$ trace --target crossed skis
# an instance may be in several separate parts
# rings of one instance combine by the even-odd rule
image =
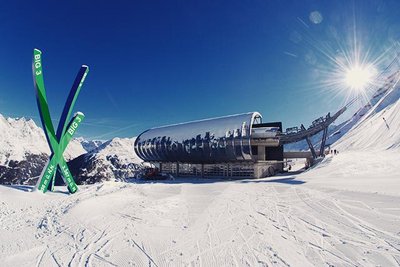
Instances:
[[[51,150],[50,158],[41,175],[36,187],[44,193],[48,190],[49,184],[51,180],[53,181],[52,188],[54,188],[54,184],[57,167],[67,185],[70,192],[73,193],[77,191],[77,186],[66,162],[63,156],[63,153],[83,119],[84,119],[84,114],[80,112],[76,113],[71,120],[70,120],[76,100],[89,70],[88,66],[82,65],[77,75],[66,102],[57,128],[57,132],[54,131],[54,127],[51,118],[47,101],[46,91],[44,85],[41,56],[42,52],[38,49],[34,49],[33,64],[33,75],[38,107],[39,108],[40,116],[47,140]]]

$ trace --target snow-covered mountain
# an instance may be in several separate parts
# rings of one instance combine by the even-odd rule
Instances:
[[[43,131],[40,127],[38,127],[32,119],[18,118],[6,118],[0,114],[0,184],[33,184],[41,172],[47,161],[50,150]],[[86,151],[78,140],[71,140],[64,154],[67,161],[86,153]]]
[[[33,120],[27,120],[24,118],[18,119],[6,118],[0,114],[0,165],[8,164],[9,160],[21,161],[25,159],[27,154],[33,154],[37,155],[44,154],[48,154],[49,149],[42,130],[36,126]]]
[[[33,189],[27,186],[0,187],[0,256],[3,266],[30,266],[135,265],[179,266],[188,265],[223,266],[232,265],[275,266],[398,266],[400,243],[399,229],[400,177],[399,161],[400,127],[400,99],[393,99],[392,103],[362,121],[345,135],[335,146],[341,152],[337,155],[328,155],[318,165],[300,174],[294,172],[274,177],[255,180],[228,180],[215,182],[203,179],[183,178],[176,182],[154,183],[121,183],[107,182],[94,186],[80,185],[78,192],[69,196],[62,194],[51,194],[46,195],[23,192]],[[129,148],[133,143],[133,139],[114,139],[82,157],[87,166],[95,165],[84,172],[88,175],[103,173],[105,178],[115,175],[114,162],[124,164],[136,160]],[[55,189],[66,192],[65,186]]]
[[[357,127],[364,121],[370,118],[396,102],[400,97],[400,86],[399,82],[400,78],[400,71],[396,71],[387,78],[383,86],[381,87],[373,94],[368,103],[355,112],[349,119],[336,126],[333,125],[328,128],[328,138],[326,144],[333,144],[339,140],[351,130]],[[303,140],[296,143],[285,145],[285,151],[308,150],[308,146],[307,141]],[[318,134],[310,138],[315,147],[319,145],[322,135],[322,131]]]
[[[87,140],[82,137],[79,137],[75,139],[80,142],[83,147],[86,151],[86,152],[90,152],[95,149],[102,145],[102,144],[106,142],[107,141],[101,140]]]
[[[47,143],[43,130],[35,124],[35,123],[32,119],[18,118],[6,118],[0,114],[0,165],[6,165],[10,160],[19,161],[26,159],[26,155],[39,155],[41,154],[50,155],[50,149]],[[64,153],[65,160],[69,160],[87,152],[82,145],[79,140],[72,139]]]
[[[21,119],[7,118],[0,114],[0,184],[27,184],[31,185],[35,184],[40,174],[48,159],[50,152],[43,130],[31,119],[19,118]],[[70,163],[72,175],[76,176],[77,182],[83,184],[106,180],[123,179],[134,176],[140,165],[141,161],[136,155],[133,148],[135,138],[131,139],[125,139],[115,138],[107,142],[96,140],[90,141],[81,137],[71,140],[64,154],[65,159]]]
[[[141,166],[142,160],[135,154],[133,149],[135,138],[115,138],[104,143],[92,151],[80,156],[69,162],[70,169],[77,183],[84,184],[88,184],[101,181],[116,180],[122,180],[128,178],[134,177]]]

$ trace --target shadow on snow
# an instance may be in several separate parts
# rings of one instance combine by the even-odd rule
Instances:
[[[32,192],[34,190],[34,186],[24,185],[2,185],[2,186],[18,190],[26,192]]]
[[[248,183],[280,183],[284,184],[297,185],[303,184],[306,182],[301,180],[296,180],[296,176],[273,176],[275,177],[265,178],[254,179],[244,178],[217,178],[219,177],[213,178],[209,178],[187,177],[179,177],[172,180],[153,180],[131,179],[127,180],[128,183],[143,184],[155,183],[162,184],[182,184],[186,183],[195,184],[200,184],[223,183],[227,182]]]
[[[286,177],[270,179],[252,180],[246,180],[240,182],[242,183],[278,183],[294,185],[298,185],[306,183],[305,181],[294,179],[297,178],[293,176],[291,177]]]

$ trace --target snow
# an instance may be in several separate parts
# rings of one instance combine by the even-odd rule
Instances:
[[[87,153],[87,152],[79,141],[72,139],[69,143],[64,153],[64,158],[68,161],[73,159],[83,154]]]
[[[345,134],[365,120],[396,102],[400,97],[400,71],[396,71],[388,77],[386,79],[381,87],[379,87],[366,104],[358,110],[347,120],[337,126],[331,125],[328,129],[328,138],[325,144],[332,144],[342,138]],[[309,150],[307,141],[303,140],[298,142],[285,145],[285,151],[290,151]],[[322,131],[320,133],[311,137],[311,142],[316,146],[318,146],[322,137]]]
[[[365,120],[370,118],[374,114],[384,109],[397,101],[400,97],[400,86],[399,82],[400,78],[400,70],[390,75],[384,85],[375,92],[370,99],[368,103],[358,110],[350,119],[339,125],[333,134],[328,138],[327,142],[331,144],[335,142],[341,138],[345,134]]]
[[[136,177],[143,162],[134,152],[134,144],[136,137],[132,138],[115,138],[102,144],[88,153],[71,161],[70,167],[76,170],[75,178],[80,182],[85,184],[99,182],[99,181],[122,180],[129,178]]]
[[[134,143],[137,137],[129,138],[120,138],[116,137],[111,140],[104,143],[89,153],[88,156],[94,155],[98,158],[102,158],[102,159],[106,160],[108,156],[117,155],[121,161],[122,164],[126,164],[133,163],[139,164],[143,162],[134,152]]]
[[[400,260],[400,207],[400,185],[397,181],[399,172],[395,163],[383,173],[368,161],[358,161],[346,168],[348,159],[360,155],[350,152],[327,158],[318,168],[300,175],[289,175],[269,179],[224,181],[190,179],[149,183],[124,183],[108,182],[91,186],[81,186],[77,194],[71,195],[56,193],[43,194],[24,192],[25,188],[11,187],[0,187],[0,258],[3,266],[30,266],[69,265],[73,266],[144,265],[168,266],[195,265],[203,266],[242,265],[310,266],[332,265],[339,266],[370,265],[393,266]]]
[[[105,182],[100,184],[81,186],[76,194],[68,195],[65,187],[58,187],[54,193],[29,192],[33,188],[28,186],[0,186],[0,260],[3,266],[137,266],[362,266],[400,266],[400,117],[400,97],[393,91],[371,108],[366,116],[357,122],[333,147],[339,151],[339,155],[328,155],[316,166],[303,173],[296,172],[264,179],[231,180],[180,178],[170,181],[140,182]],[[136,161],[137,156],[133,154],[134,139],[122,139],[116,138],[95,149],[92,154],[99,157],[123,152],[128,161]],[[0,127],[9,122],[0,116]]]
[[[101,145],[106,141],[102,140],[86,140],[86,139],[82,137],[77,137],[79,138],[73,138],[80,143],[87,152],[90,152],[95,149]]]
[[[384,150],[398,148],[400,147],[400,101],[399,101],[391,105],[375,114],[371,115],[369,119],[351,129],[342,139],[335,143],[334,148],[341,150],[346,149],[367,151],[370,153],[377,150]]]
[[[5,165],[10,159],[19,161],[24,159],[26,153],[41,154],[47,152],[45,139],[44,135],[32,120],[26,120],[25,118],[17,119],[5,118],[0,113],[0,165]]]
[[[227,180],[182,178],[171,181],[141,182],[109,182],[88,186],[80,186],[78,193],[71,195],[59,193],[67,190],[63,187],[57,188],[58,192],[45,194],[25,192],[32,188],[24,186],[0,187],[0,259],[3,266],[68,266],[125,266],[129,265],[150,266],[232,266],[395,266],[400,264],[400,176],[399,129],[400,99],[357,125],[334,146],[341,152],[336,156],[329,155],[318,165],[304,173],[292,173],[267,179]],[[106,145],[100,146],[96,154],[112,154],[122,146],[132,145],[134,140],[115,139]],[[384,116],[390,128],[385,126],[382,116]]]
[[[107,177],[115,177],[114,170],[115,172],[115,168],[109,158],[117,157],[120,165],[136,164],[140,164],[143,162],[133,151],[134,144],[136,137],[132,138],[114,138],[111,140],[106,142],[97,148],[93,150],[89,153],[84,156],[101,162],[99,166],[102,170],[102,176]],[[85,175],[89,176],[93,176],[98,175],[99,169],[95,168]]]
[[[37,155],[44,154],[50,155],[50,149],[43,131],[40,127],[38,127],[32,119],[18,118],[20,119],[10,118],[6,118],[0,114],[0,165],[6,165],[11,160],[20,161],[24,160],[27,154],[33,154]],[[66,160],[69,160],[85,153],[86,152],[78,140],[71,140],[64,154]]]

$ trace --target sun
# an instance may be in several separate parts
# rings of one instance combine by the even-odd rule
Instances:
[[[346,71],[345,76],[345,83],[352,89],[358,91],[362,91],[366,89],[366,87],[372,83],[375,76],[377,72],[376,68],[375,68],[371,66],[364,66],[356,65],[351,67]]]

